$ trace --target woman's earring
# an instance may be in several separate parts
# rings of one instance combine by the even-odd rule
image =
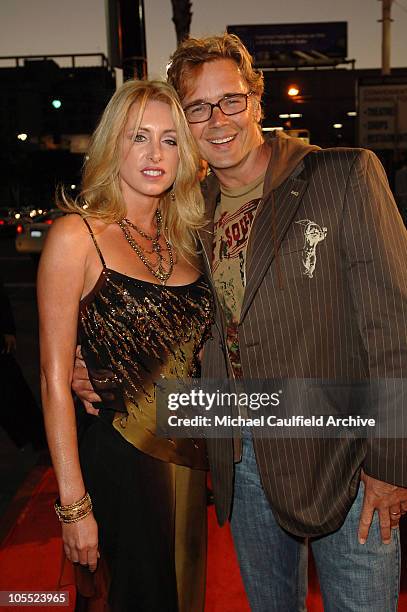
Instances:
[[[170,193],[170,198],[172,202],[175,202],[176,197],[175,194],[174,189],[172,189]]]

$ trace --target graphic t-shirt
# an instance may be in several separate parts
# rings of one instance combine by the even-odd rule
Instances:
[[[213,276],[219,300],[224,310],[227,326],[227,346],[235,377],[242,378],[242,370],[239,350],[238,331],[238,326],[246,283],[245,272],[246,248],[250,231],[263,190],[263,186],[265,175],[263,174],[251,183],[242,187],[230,189],[222,187],[220,202],[215,211],[214,226]]]

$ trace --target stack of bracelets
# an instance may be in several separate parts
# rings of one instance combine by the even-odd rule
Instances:
[[[84,518],[90,514],[92,510],[92,502],[89,493],[86,493],[83,498],[73,504],[62,506],[59,498],[55,501],[54,507],[59,520],[64,523],[71,523],[76,522]]]

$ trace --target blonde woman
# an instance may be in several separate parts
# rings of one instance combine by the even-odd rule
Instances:
[[[38,282],[41,352],[42,397],[48,441],[61,495],[55,509],[61,521],[65,555],[81,569],[82,578],[88,578],[86,603],[101,605],[100,610],[158,612],[202,610],[205,573],[205,476],[206,460],[204,447],[189,440],[171,440],[155,437],[155,383],[161,378],[191,377],[198,373],[198,355],[207,337],[212,317],[212,298],[197,255],[195,231],[203,222],[203,203],[197,177],[199,158],[175,91],[166,83],[133,81],[125,83],[113,96],[94,134],[84,169],[82,192],[75,202],[64,199],[63,207],[70,213],[53,224],[41,259]],[[71,384],[75,350],[78,338],[94,386],[103,399],[98,416],[90,416],[78,448],[77,431]],[[103,384],[109,379],[109,394],[103,394]]]

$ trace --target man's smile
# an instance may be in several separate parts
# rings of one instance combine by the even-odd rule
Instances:
[[[220,137],[216,138],[208,138],[207,141],[211,144],[219,146],[220,145],[226,145],[234,141],[237,135],[236,133],[234,136],[223,136],[221,139]]]
[[[236,135],[232,135],[234,136],[229,136],[221,138],[216,138],[208,139],[208,143],[209,142],[216,145],[226,144],[232,141],[236,138]]]

